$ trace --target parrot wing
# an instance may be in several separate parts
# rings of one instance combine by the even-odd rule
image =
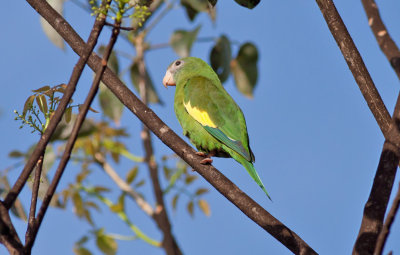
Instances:
[[[184,106],[189,115],[202,125],[208,133],[250,162],[254,161],[254,157],[250,149],[248,139],[247,129],[243,113],[234,101],[220,84],[214,84],[212,80],[201,76],[196,76],[189,79],[185,85],[184,90]]]

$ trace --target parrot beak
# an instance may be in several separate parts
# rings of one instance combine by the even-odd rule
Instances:
[[[165,75],[163,79],[163,84],[167,89],[167,86],[175,86],[176,84],[172,74],[169,70],[167,70]]]

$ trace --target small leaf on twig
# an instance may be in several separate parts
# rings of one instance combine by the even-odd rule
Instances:
[[[231,51],[231,47],[229,39],[224,35],[222,35],[212,49],[210,55],[210,62],[211,66],[218,75],[219,79],[220,79],[221,83],[225,82],[227,78],[228,78],[230,73]]]
[[[170,39],[170,43],[172,47],[177,54],[178,56],[183,57],[181,58],[190,56],[191,49],[193,44],[197,37],[197,35],[200,29],[200,25],[193,30],[191,31],[180,30],[176,30],[173,34]]]
[[[211,213],[209,205],[210,204],[206,203],[208,202],[202,199],[198,200],[198,205],[201,210],[206,216],[210,216]]]

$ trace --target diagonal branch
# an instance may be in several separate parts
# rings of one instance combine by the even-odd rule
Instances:
[[[66,89],[59,105],[52,116],[49,124],[36,146],[33,152],[29,158],[25,166],[13,187],[8,193],[4,201],[4,206],[8,209],[10,209],[20,193],[40,156],[42,155],[50,139],[62,117],[75,91],[76,87],[87,61],[97,42],[98,37],[103,27],[101,20],[96,20],[87,43],[88,47],[83,51],[81,56],[74,68]],[[49,13],[49,18],[55,20],[59,15],[56,11],[55,13]],[[63,19],[56,24],[61,27],[67,25],[66,21]],[[47,4],[44,0],[40,4]],[[36,9],[39,6],[32,6]]]
[[[67,164],[69,160],[73,147],[78,136],[79,131],[85,119],[91,104],[98,90],[102,75],[107,66],[107,62],[118,36],[119,32],[119,28],[114,28],[108,45],[106,49],[102,60],[101,61],[101,67],[97,71],[91,87],[83,105],[81,107],[66,145],[65,150],[61,158],[60,162],[53,179],[45,195],[34,226],[31,230],[32,230],[28,240],[25,245],[26,251],[30,253],[31,250],[44,217],[53,196]],[[95,21],[100,20],[100,26],[103,27],[106,19],[106,14],[100,14]],[[110,4],[111,0],[103,1],[102,6],[107,6]]]
[[[194,150],[175,133],[150,109],[139,100],[118,78],[108,67],[103,74],[103,81],[106,85],[132,113],[133,113],[163,142],[200,174],[223,195],[252,220],[294,253],[299,254],[316,254],[316,252],[294,232],[274,217],[242,191],[227,178],[212,166],[207,166],[200,164],[202,158],[196,155]],[[86,50],[87,46],[84,42],[68,23],[50,6],[46,2],[38,0],[27,0],[39,13],[42,17],[46,19],[64,39],[79,56]],[[93,52],[88,62],[91,68],[96,71],[101,67],[101,59]],[[68,25],[60,27],[59,23]]]

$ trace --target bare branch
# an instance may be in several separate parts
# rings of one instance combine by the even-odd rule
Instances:
[[[7,209],[4,205],[4,203],[0,201],[0,241],[8,250],[10,254],[22,254],[23,248],[22,243],[11,221],[8,210]]]
[[[382,254],[383,250],[385,244],[390,231],[390,229],[396,215],[400,205],[400,182],[399,185],[398,190],[390,210],[388,214],[382,229],[379,235],[375,249],[374,255],[378,255]]]
[[[390,197],[394,180],[398,165],[400,156],[398,151],[398,147],[391,145],[389,141],[394,141],[390,138],[386,138],[381,155],[380,160],[368,200],[365,205],[361,225],[358,236],[353,249],[353,254],[363,254],[367,253],[372,254],[374,250],[381,249],[375,246],[378,239],[378,235],[381,236],[383,231],[382,226]],[[374,0],[362,0],[363,5],[368,18],[368,23],[382,51],[385,55],[400,79],[400,64],[399,59],[400,53],[399,49],[391,37],[380,16],[378,8]],[[398,124],[400,119],[400,95],[399,93],[393,115],[392,116],[393,122]],[[398,126],[392,125],[392,129],[397,130]],[[390,135],[396,136],[393,131]]]
[[[25,234],[25,243],[27,243],[31,242],[30,238],[32,237],[31,233],[32,229],[35,225],[36,221],[36,213],[37,201],[40,183],[40,180],[43,166],[44,154],[42,154],[37,163],[35,169],[35,174],[34,181],[32,189],[32,193],[31,204],[28,221],[28,225],[27,230]]]
[[[137,192],[133,190],[129,184],[122,179],[112,167],[111,165],[106,162],[104,158],[100,153],[96,153],[94,156],[96,160],[101,166],[104,170],[109,176],[117,185],[120,189],[128,194],[137,204],[145,213],[151,217],[153,217],[154,213],[154,211],[151,205],[146,202]]]
[[[376,88],[370,75],[364,63],[358,50],[355,45],[332,0],[316,0],[319,7],[332,34],[338,45],[347,63],[349,68],[353,75],[356,82],[379,126],[384,136],[387,140],[392,139],[396,139],[391,141],[393,143],[400,148],[400,136],[398,130],[393,128],[394,126],[390,115],[384,104],[380,95]],[[395,136],[390,135],[392,132],[396,134]]]
[[[391,37],[386,27],[383,22],[379,12],[379,10],[374,0],[361,0],[362,3],[368,18],[368,23],[383,53],[384,53],[388,60],[392,65],[392,66],[400,80],[400,51],[399,49]]]
[[[252,220],[269,233],[294,253],[299,254],[317,254],[314,250],[295,233],[274,217],[242,191],[227,178],[211,165],[207,166],[200,164],[202,158],[196,155],[194,150],[175,133],[150,109],[139,100],[118,78],[108,67],[104,72],[103,77],[103,81],[106,85],[121,101],[129,110],[133,113],[157,136],[169,147],[195,170],[199,173],[222,194]],[[63,17],[57,13],[54,9],[47,5],[42,5],[38,11],[55,29],[64,39],[78,55],[82,54],[88,46],[84,42],[69,24],[61,27],[58,23],[67,24]],[[101,60],[94,52],[87,62],[91,68],[96,71],[101,67]],[[39,0],[26,0],[32,3],[42,2]],[[58,18],[51,18],[56,15]]]

